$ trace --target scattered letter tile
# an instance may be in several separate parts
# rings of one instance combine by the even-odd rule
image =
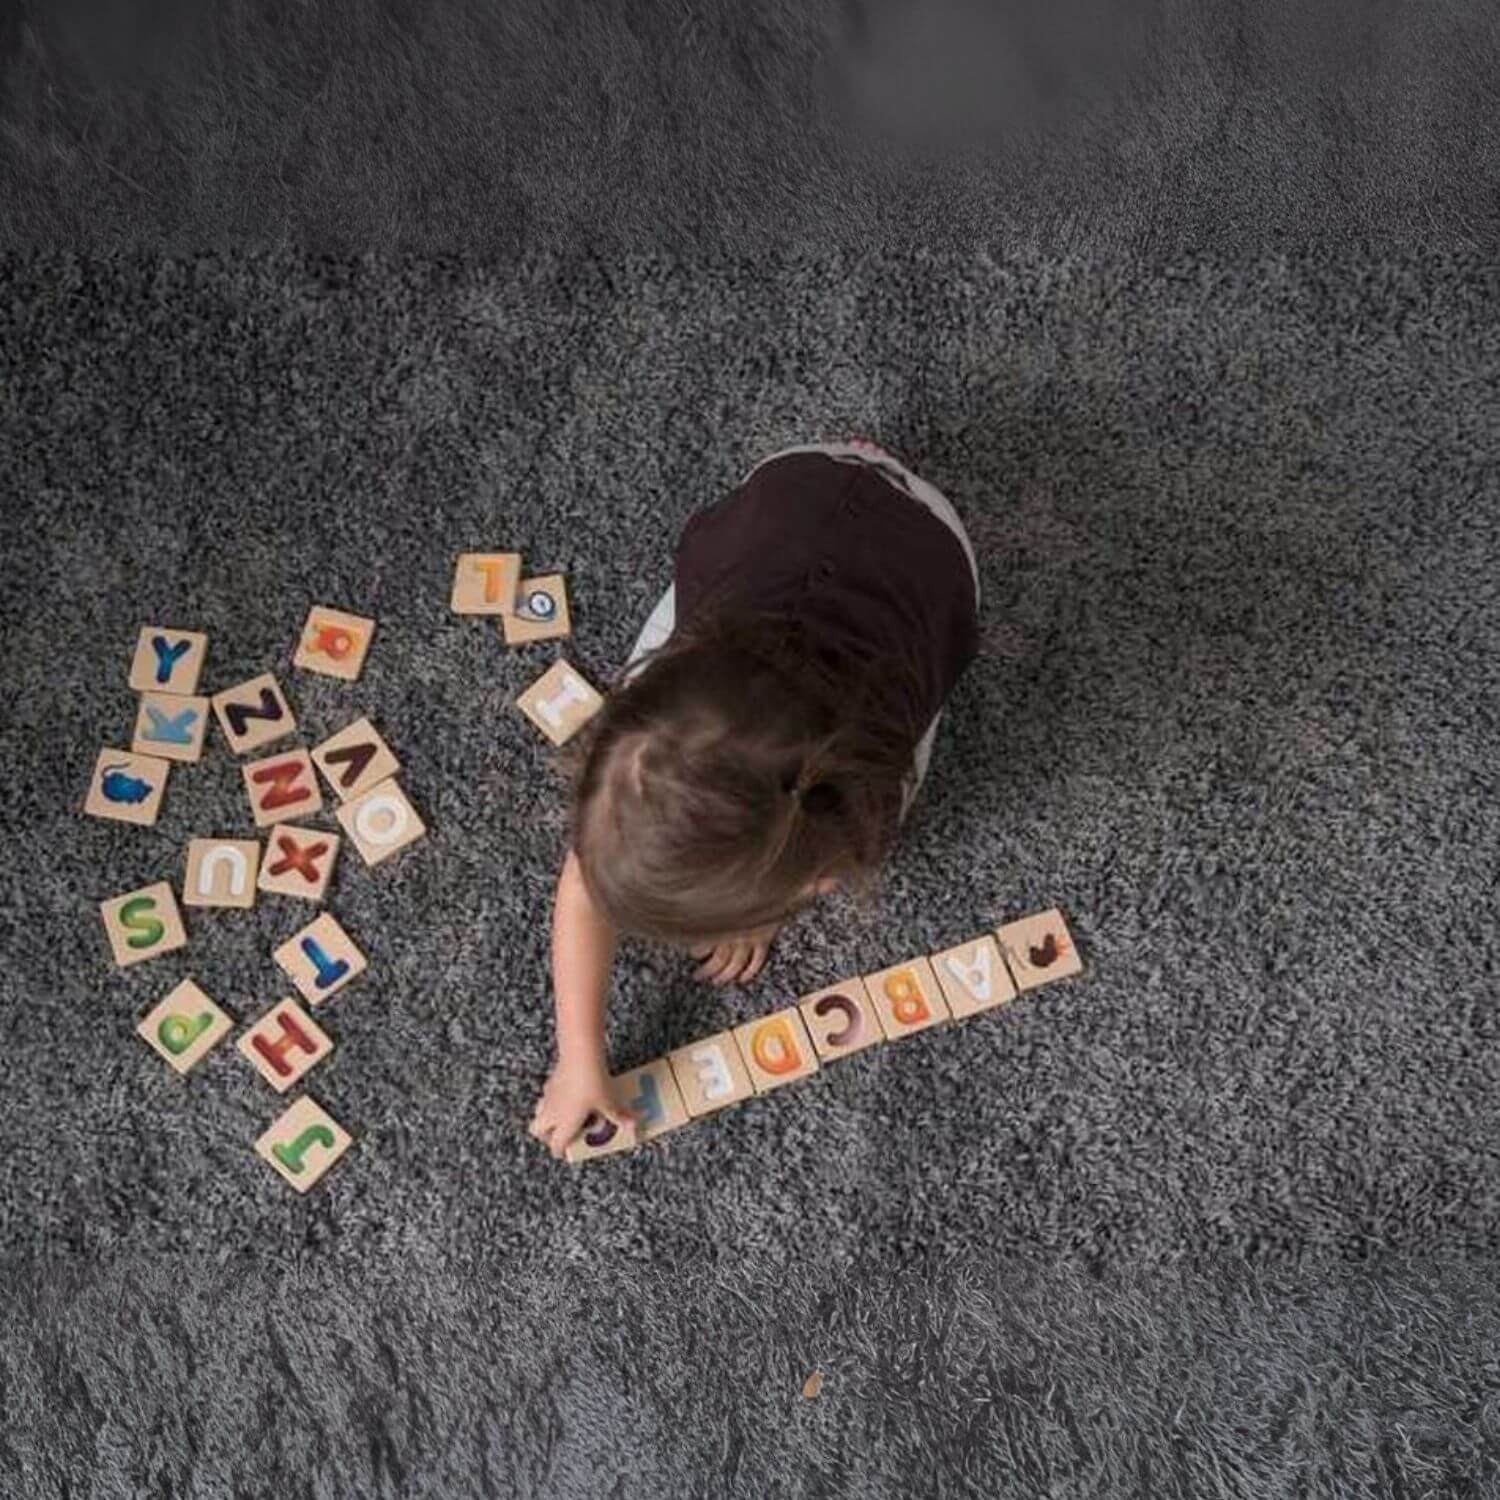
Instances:
[[[471,553],[458,556],[451,598],[451,609],[453,613],[477,615],[500,615],[509,613],[513,607],[520,570],[520,553]]]
[[[399,762],[367,718],[361,718],[313,748],[312,756],[320,771],[340,801],[346,801],[395,775],[400,769]]]
[[[603,699],[566,660],[559,660],[517,699],[517,706],[555,746],[562,746],[602,707]]]
[[[196,838],[189,841],[182,899],[185,905],[248,908],[254,906],[260,847],[257,841],[217,838]]]
[[[1081,973],[1082,965],[1061,912],[1054,908],[999,927],[997,936],[1018,988],[1023,991]]]
[[[314,1065],[333,1050],[333,1042],[294,999],[287,998],[279,1002],[243,1034],[238,1043],[239,1050],[277,1092],[284,1092],[293,1085]]]
[[[197,762],[201,757],[209,715],[209,701],[206,697],[176,696],[160,692],[147,692],[141,696],[132,745],[134,752],[182,762]]]
[[[299,748],[271,755],[246,764],[242,768],[247,793],[256,826],[264,827],[317,812],[322,806],[321,792],[311,757],[305,749]]]
[[[187,939],[173,891],[164,880],[100,903],[101,915],[116,965],[123,967],[184,947]]]
[[[314,1006],[323,1003],[366,969],[367,960],[334,917],[325,912],[274,951],[273,958],[292,980],[301,994]]]
[[[374,866],[425,835],[426,829],[420,817],[396,781],[389,778],[336,809],[337,818],[367,863]]]
[[[506,645],[516,645],[569,636],[571,628],[565,580],[560,573],[521,581],[517,592],[514,610],[501,618],[501,629]]]
[[[184,1075],[225,1037],[234,1023],[191,979],[184,979],[159,1002],[138,1025],[137,1032],[177,1073]]]
[[[136,753],[104,749],[98,756],[83,810],[92,816],[147,826],[156,823],[171,766],[168,761]]]
[[[307,1192],[347,1150],[354,1139],[330,1116],[309,1097],[303,1096],[294,1102],[256,1142],[256,1151],[298,1192]]]
[[[140,630],[128,682],[134,691],[190,695],[195,693],[206,655],[207,636],[201,632],[146,625]]]
[[[295,719],[275,677],[269,672],[214,695],[211,701],[225,739],[232,753],[245,754],[294,732],[296,728]]]
[[[341,841],[339,834],[289,825],[279,825],[270,830],[257,885],[261,891],[320,902],[326,893]]]
[[[375,628],[375,620],[315,605],[307,616],[292,666],[348,681],[354,681],[359,677]]]

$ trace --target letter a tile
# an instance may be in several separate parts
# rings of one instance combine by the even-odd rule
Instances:
[[[1000,1005],[1014,998],[1016,990],[994,938],[986,934],[966,943],[932,955],[930,960],[953,1018],[961,1019]]]
[[[297,1192],[307,1192],[338,1161],[354,1142],[350,1134],[309,1097],[303,1096],[294,1102],[257,1141],[256,1150]]]

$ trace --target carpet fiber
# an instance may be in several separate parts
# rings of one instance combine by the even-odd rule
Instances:
[[[1040,1492],[1060,1494],[1480,1493],[1496,1480],[1493,1253],[1498,1242],[1495,849],[1498,276],[1464,255],[1405,262],[1297,257],[1242,267],[903,257],[533,262],[526,267],[265,256],[12,259],[0,305],[0,462],[5,554],[5,1096],[0,1235],[26,1315],[2,1339],[8,1438],[0,1465],[24,1494],[263,1493],[294,1473],[308,1494],[865,1494]],[[551,1047],[546,928],[564,809],[550,753],[510,702],[553,656],[446,609],[455,553],[505,543],[571,579],[577,665],[603,681],[661,588],[681,522],[774,445],[853,429],[890,442],[954,499],[976,539],[986,595],[983,652],[957,690],[909,830],[872,908],[836,902],[795,923],[748,991],[701,992],[675,955],[628,945],[618,971],[610,1041],[622,1068],[837,978],[944,945],[1047,903],[1069,912],[1087,973],[983,1018],[867,1053],[630,1156],[571,1171],[542,1157],[523,1132]],[[97,749],[129,735],[128,653],[146,620],[206,629],[209,691],[271,668],[284,680],[308,743],[368,712],[396,750],[432,837],[374,871],[345,851],[330,904],[371,957],[371,971],[323,1012],[338,1047],[310,1084],[360,1144],[305,1201],[249,1153],[278,1103],[230,1047],[179,1081],[132,1034],[139,1012],[186,971],[242,1018],[283,991],[268,954],[307,914],[269,897],[252,912],[192,912],[186,953],[114,972],[98,931],[97,900],[179,871],[188,836],[250,832],[238,768],[220,747],[176,771],[154,830],[84,820],[77,811]],[[354,686],[289,671],[291,643],[313,600],[379,618],[366,675]],[[228,1427],[173,1426],[173,1391],[196,1389]],[[803,1405],[796,1388],[822,1366],[830,1395]],[[57,1403],[93,1414],[48,1440]],[[1037,1374],[1013,1365],[1033,1328]]]

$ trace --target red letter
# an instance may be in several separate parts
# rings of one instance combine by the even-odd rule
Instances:
[[[285,833],[277,833],[273,841],[281,850],[282,857],[270,867],[269,873],[274,876],[296,869],[311,884],[317,885],[320,875],[316,861],[329,848],[327,840],[306,846],[299,845],[293,837]]]
[[[286,1054],[295,1047],[311,1054],[317,1051],[315,1043],[300,1027],[291,1013],[283,1013],[279,1018],[283,1033],[280,1039],[274,1043],[267,1041],[263,1035],[258,1034],[253,1037],[251,1043],[260,1054],[279,1075],[286,1076],[292,1071],[285,1061]]]
[[[271,783],[270,788],[262,799],[260,804],[263,810],[272,810],[304,801],[312,794],[309,788],[298,784],[306,768],[305,763],[299,760],[290,760],[261,767],[251,773],[251,781],[260,784]]]

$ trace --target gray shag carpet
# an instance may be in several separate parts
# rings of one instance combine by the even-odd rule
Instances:
[[[17,1495],[1485,1494],[1500,1484],[1494,1274],[1500,1214],[1495,925],[1499,276],[1481,257],[1287,258],[1247,266],[892,256],[736,260],[332,261],[281,254],[100,260],[53,254],[7,260],[0,309],[0,491],[4,497],[4,1101],[0,1225],[13,1308],[0,1337],[0,1479]],[[1087,973],[992,1015],[871,1052],[628,1157],[568,1170],[543,1157],[522,1130],[548,1062],[547,905],[564,829],[561,785],[545,746],[510,705],[555,649],[504,650],[492,626],[447,612],[453,555],[506,543],[571,580],[577,665],[604,680],[662,586],[682,520],[775,445],[852,430],[879,435],[952,495],[977,541],[986,596],[983,652],[955,693],[923,795],[875,905],[830,904],[788,930],[765,977],[744,992],[701,992],[673,954],[625,949],[610,1033],[622,1067],[839,977],[940,946],[1054,901],[1070,913]],[[181,1082],[132,1033],[141,1010],[188,971],[241,1018],[283,992],[269,952],[307,913],[267,897],[253,912],[190,912],[190,948],[119,973],[108,964],[94,903],[179,869],[189,835],[249,830],[237,766],[220,747],[175,773],[154,830],[86,820],[78,809],[97,749],[129,733],[127,655],[141,622],[196,624],[211,635],[207,688],[277,670],[311,741],[368,712],[396,749],[432,837],[375,871],[346,850],[329,904],[371,956],[371,972],[325,1008],[338,1048],[309,1084],[360,1144],[305,1201],[249,1152],[279,1103],[229,1046]],[[376,615],[380,634],[358,685],[290,672],[290,647],[312,601]]]
[[[1313,241],[1338,252],[1351,244],[1492,246],[1500,229],[1500,200],[1493,191],[1500,10],[1479,0],[771,0],[324,0],[314,5],[271,0],[13,0],[0,10],[0,235],[7,244],[199,249],[244,244],[510,255],[588,244],[606,255],[652,246],[685,254],[898,249],[1175,256],[1204,249],[1255,254]]]

